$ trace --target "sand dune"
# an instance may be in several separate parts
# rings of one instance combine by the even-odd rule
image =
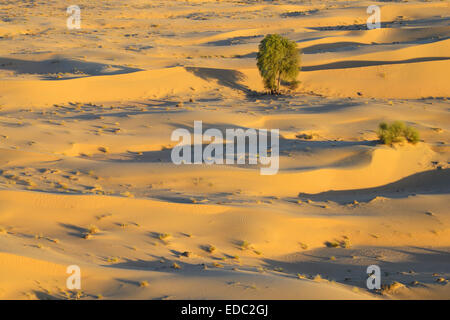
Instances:
[[[0,3],[0,247],[0,299],[263,299],[449,299],[450,260],[449,159],[450,9],[447,1],[376,2],[381,8],[381,29],[367,30],[367,1],[235,1],[231,0],[149,1],[140,0],[97,2],[80,0],[82,29],[67,30],[66,2],[32,3],[25,1]],[[204,129],[280,129],[279,172],[273,176],[260,175],[261,165],[174,165],[170,155],[176,143],[169,138],[176,128],[194,131],[194,121],[202,120]],[[279,96],[266,96],[255,60],[260,41],[268,33],[277,33],[296,41],[303,54],[299,88]],[[379,122],[400,120],[419,130],[419,144],[380,145],[376,131]],[[374,264],[381,267],[383,290],[366,289],[366,267]],[[80,265],[83,288],[79,291],[66,288],[67,266]]]

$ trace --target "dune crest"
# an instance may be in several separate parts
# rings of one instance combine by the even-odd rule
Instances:
[[[175,0],[79,1],[81,29],[67,28],[66,1],[14,1],[0,2],[0,299],[449,299],[450,262],[450,119],[449,115],[450,79],[449,1],[297,1]],[[261,175],[265,150],[230,152],[233,163],[208,165],[174,161],[172,153],[178,142],[171,138],[174,132],[188,132],[185,144],[203,152],[213,141],[197,137],[254,129],[280,132],[269,154],[279,153],[279,170],[273,175]],[[278,34],[296,43],[302,55],[298,87],[282,82],[282,94],[268,95],[256,63],[260,42],[269,34]],[[410,139],[383,146],[377,131],[381,122],[391,123],[404,122],[402,134]],[[81,267],[81,290],[67,288],[67,266]],[[367,287],[367,266],[380,267],[382,288],[374,290]],[[367,6],[378,5],[381,11],[380,28],[369,30]],[[202,121],[203,131],[195,137],[195,123]]]

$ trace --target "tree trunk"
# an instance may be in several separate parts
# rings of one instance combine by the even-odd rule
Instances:
[[[278,74],[277,86],[276,90],[278,94],[279,92],[280,85],[281,79],[281,72]]]

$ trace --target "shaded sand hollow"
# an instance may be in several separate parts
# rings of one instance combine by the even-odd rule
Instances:
[[[81,30],[67,30],[66,1],[1,1],[0,12],[0,299],[311,299],[375,299],[450,298],[450,162],[449,132],[450,10],[448,1],[375,2],[381,9],[382,29],[366,30],[367,8],[373,1],[217,1],[213,0],[167,1],[76,1],[81,9]],[[263,128],[280,130],[280,168],[278,174],[264,177],[256,165],[173,165],[170,154],[175,144],[169,137],[177,127],[193,131],[194,120],[202,120],[204,128]],[[303,53],[299,89],[282,96],[266,96],[254,61],[260,40],[268,33],[279,33],[297,42]],[[419,130],[421,141],[417,144],[379,145],[375,129],[381,121],[401,120]],[[370,264],[381,267],[383,290],[368,290],[366,269]],[[83,277],[80,291],[66,289],[67,266],[79,265]]]

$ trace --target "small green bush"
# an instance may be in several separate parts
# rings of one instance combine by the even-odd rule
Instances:
[[[417,130],[411,127],[406,127],[405,132],[404,130],[404,135],[407,141],[413,144],[416,144],[418,141],[419,143],[419,134]]]
[[[419,134],[417,130],[411,127],[407,126],[402,121],[396,121],[391,124],[386,124],[388,123],[383,122],[379,124],[378,135],[379,139],[383,144],[392,145],[392,144],[404,141],[406,139],[409,143],[416,144],[419,140]]]

